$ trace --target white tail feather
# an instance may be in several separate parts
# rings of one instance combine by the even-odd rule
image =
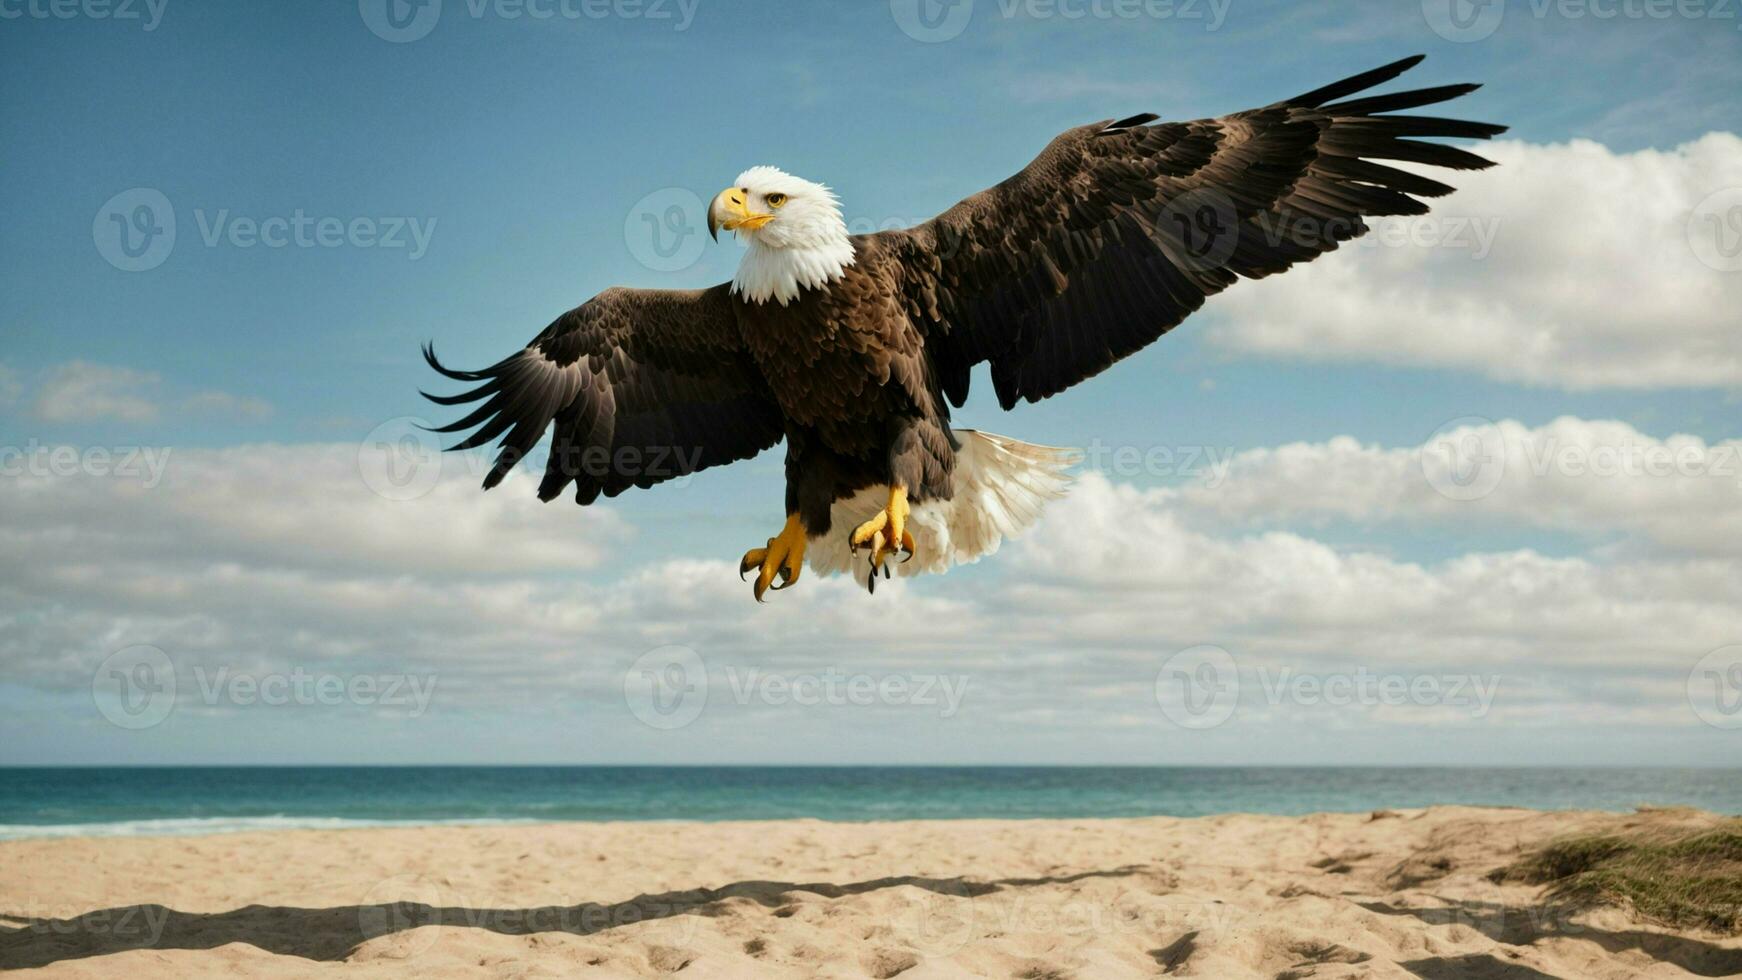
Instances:
[[[892,564],[896,574],[942,573],[954,565],[969,563],[996,552],[1005,538],[1017,536],[1035,523],[1047,502],[1063,496],[1073,479],[1067,470],[1082,460],[1080,451],[1034,445],[977,430],[959,429],[954,432],[961,445],[956,454],[953,498],[914,503],[907,526],[916,546],[912,561]],[[869,572],[868,555],[863,551],[854,559],[847,539],[852,529],[873,517],[887,502],[888,488],[875,485],[833,504],[830,533],[810,541],[807,553],[812,570],[822,575],[849,570],[862,583]]]

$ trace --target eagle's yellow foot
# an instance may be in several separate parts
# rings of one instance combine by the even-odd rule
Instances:
[[[754,599],[760,602],[776,576],[780,576],[781,584],[772,587],[777,591],[797,582],[802,569],[807,541],[806,533],[796,513],[788,515],[785,525],[777,537],[769,539],[766,547],[749,550],[741,560],[740,573],[741,578],[753,568],[760,569],[753,588]]]
[[[886,508],[854,529],[850,536],[850,549],[856,557],[861,547],[870,549],[870,573],[867,584],[870,591],[874,591],[879,569],[887,579],[890,573],[885,560],[905,551],[903,562],[911,559],[915,551],[914,541],[906,526],[910,510],[905,487],[897,485],[891,487]]]

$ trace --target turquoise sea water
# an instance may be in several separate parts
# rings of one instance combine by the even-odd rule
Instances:
[[[684,767],[310,767],[263,768],[0,768],[0,838],[99,834],[112,835],[203,833],[251,829],[409,824],[691,819],[698,820],[812,818],[848,821],[907,819],[1186,816],[1231,812],[1294,814],[1452,803],[1627,810],[1639,804],[1685,804],[1730,814],[1742,813],[1742,770],[1595,768],[1460,768]]]

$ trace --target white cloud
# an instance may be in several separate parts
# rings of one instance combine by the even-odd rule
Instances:
[[[1173,651],[1208,642],[1230,650],[1253,685],[1258,671],[1499,676],[1501,688],[1488,715],[1442,705],[1349,708],[1244,700],[1235,732],[1600,724],[1698,728],[1680,688],[1698,657],[1742,637],[1742,610],[1733,599],[1742,553],[1693,540],[1675,517],[1628,517],[1629,507],[1660,511],[1672,497],[1713,521],[1715,539],[1734,526],[1734,501],[1694,496],[1679,482],[1580,485],[1558,474],[1508,480],[1480,503],[1439,502],[1420,474],[1417,449],[1378,449],[1343,440],[1242,454],[1222,489],[1136,490],[1092,473],[988,570],[894,583],[869,600],[850,581],[806,575],[797,587],[758,607],[727,560],[675,559],[588,575],[631,534],[612,509],[536,503],[526,473],[483,495],[462,456],[426,496],[400,503],[377,496],[358,473],[358,446],[255,446],[176,453],[158,486],[88,472],[7,476],[0,502],[0,607],[18,611],[0,617],[0,680],[43,690],[81,691],[108,652],[146,642],[170,651],[181,669],[433,672],[442,681],[433,711],[522,711],[563,705],[612,722],[616,740],[718,753],[776,725],[794,755],[832,739],[842,746],[916,737],[914,713],[866,711],[832,716],[761,704],[731,704],[724,687],[695,730],[669,738],[634,724],[624,709],[624,673],[637,654],[668,643],[693,647],[713,666],[781,672],[952,673],[971,682],[963,713],[941,736],[951,745],[973,734],[994,746],[1016,730],[1033,745],[1074,732],[1152,738],[1174,731],[1153,697],[1157,671]],[[1541,522],[1611,521],[1653,549],[1552,558],[1529,550],[1475,551],[1429,564],[1337,548],[1299,532],[1245,528],[1272,508],[1295,518],[1334,515],[1376,522],[1474,507]],[[1645,439],[1621,424],[1564,419],[1533,431],[1509,422],[1501,427],[1532,446],[1552,437],[1593,445]],[[1287,491],[1323,486],[1323,493],[1290,504]]]
[[[159,406],[149,397],[149,391],[161,381],[157,375],[127,368],[75,360],[51,369],[38,391],[34,410],[37,417],[49,422],[74,422],[108,420],[127,422],[147,422],[155,420],[160,414]]]
[[[426,577],[565,571],[590,567],[626,535],[626,528],[610,509],[541,504],[532,491],[537,478],[520,469],[492,493],[479,493],[475,457],[449,455],[412,460],[415,466],[437,466],[443,477],[415,499],[391,499],[374,491],[369,482],[380,447],[363,444],[297,445],[261,444],[214,450],[149,447],[113,450],[98,467],[84,454],[67,454],[64,466],[49,448],[3,461],[8,496],[0,516],[0,540],[21,565],[34,565],[48,577],[127,564],[162,570],[139,581],[112,581],[101,589],[156,589],[180,568],[236,568],[330,575],[358,572]]]
[[[1209,336],[1228,349],[1295,358],[1358,360],[1474,370],[1494,379],[1570,389],[1714,387],[1742,385],[1742,340],[1735,311],[1742,310],[1742,272],[1724,272],[1700,261],[1691,236],[1720,234],[1696,219],[1695,209],[1715,193],[1728,191],[1742,207],[1742,136],[1717,131],[1673,150],[1618,153],[1585,139],[1549,146],[1507,140],[1477,149],[1500,164],[1482,173],[1431,174],[1460,188],[1422,218],[1381,220],[1375,233],[1285,275],[1240,285],[1212,302],[1224,319]]]
[[[185,415],[218,416],[230,420],[260,420],[270,417],[274,408],[263,399],[213,390],[199,391],[173,404],[164,391],[163,379],[156,373],[119,366],[76,360],[55,366],[46,372],[37,390],[33,409],[36,417],[47,422],[78,422],[111,421],[142,424],[158,420],[168,409]],[[0,405],[16,398],[23,390],[15,375],[0,364]]]
[[[1570,668],[1672,663],[1690,665],[1699,655],[1742,634],[1742,612],[1731,599],[1731,580],[1742,568],[1735,553],[1726,559],[1671,558],[1610,562],[1590,557],[1552,558],[1527,550],[1467,553],[1439,563],[1421,564],[1370,553],[1346,552],[1293,532],[1274,531],[1245,535],[1198,530],[1184,520],[1166,491],[1142,491],[1090,474],[1066,500],[1052,507],[1037,533],[1021,542],[1010,560],[1027,574],[1009,595],[1012,603],[1076,625],[1100,645],[1142,636],[1215,643],[1259,657],[1338,659],[1399,669],[1429,664],[1500,665],[1522,662]]]
[[[183,401],[182,410],[190,414],[257,420],[269,418],[273,413],[273,405],[257,397],[235,395],[221,391],[212,390],[197,393]]]
[[[1577,534],[1598,542],[1625,535],[1627,547],[1658,553],[1739,557],[1742,543],[1742,440],[1706,441],[1686,434],[1656,439],[1623,422],[1563,417],[1533,429],[1513,420],[1464,422],[1435,435],[1422,446],[1387,448],[1342,437],[1319,443],[1297,443],[1236,453],[1223,475],[1166,493],[1182,512],[1218,522],[1281,523],[1335,519],[1374,523],[1407,518],[1531,526]],[[1468,475],[1462,484],[1450,479],[1449,463]]]

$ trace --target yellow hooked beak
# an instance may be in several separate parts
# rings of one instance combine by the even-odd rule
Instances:
[[[733,231],[741,229],[757,230],[775,218],[773,214],[752,212],[747,207],[748,192],[746,188],[728,187],[717,195],[710,204],[707,217],[710,236],[716,240],[718,229]]]

